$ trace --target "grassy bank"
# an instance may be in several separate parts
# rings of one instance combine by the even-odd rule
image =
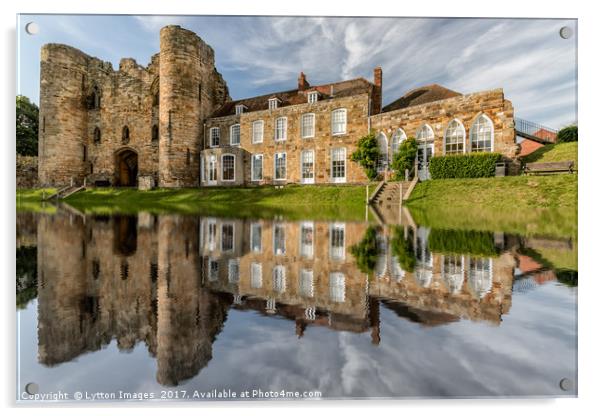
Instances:
[[[568,143],[563,143],[546,145],[540,148],[521,159],[526,163],[530,163],[537,162],[537,163],[550,162],[567,161],[571,160],[575,162],[575,166],[577,169],[578,157],[578,142],[572,142]]]
[[[438,228],[500,231],[531,236],[567,237],[576,238],[577,234],[577,175],[556,175],[554,176],[522,176],[495,178],[432,180],[419,183],[407,204],[416,222],[425,225]]]
[[[271,187],[243,188],[212,188],[160,189],[145,191],[123,188],[102,188],[86,190],[75,194],[65,199],[68,204],[83,212],[90,213],[132,213],[140,211],[159,213],[201,214],[224,216],[271,218],[280,215],[293,219],[309,217],[319,219],[335,218],[353,220],[362,220],[365,216],[365,186],[303,186],[289,185],[282,189]],[[17,204],[40,202],[42,193],[38,190],[18,190],[17,195]]]

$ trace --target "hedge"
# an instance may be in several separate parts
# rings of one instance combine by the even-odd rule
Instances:
[[[433,252],[444,254],[471,255],[477,256],[496,257],[500,254],[495,245],[494,234],[488,231],[451,230],[437,229],[433,228],[430,232],[428,240],[429,249]]]
[[[495,171],[496,165],[501,159],[501,154],[495,153],[471,153],[473,154],[443,156],[433,157],[430,162],[430,173],[432,179],[465,178],[472,178],[491,177],[495,176]]]

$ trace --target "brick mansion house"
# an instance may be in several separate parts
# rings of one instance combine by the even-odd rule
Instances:
[[[39,181],[41,185],[64,185],[72,182],[102,185],[152,187],[238,186],[299,184],[364,183],[368,180],[362,168],[350,159],[359,139],[372,130],[377,134],[381,156],[378,170],[384,172],[401,142],[411,136],[419,142],[419,176],[428,179],[428,160],[434,155],[476,152],[496,152],[511,160],[518,152],[515,136],[513,107],[500,88],[464,95],[437,85],[430,85],[412,90],[386,106],[382,105],[382,69],[375,68],[372,82],[361,78],[313,86],[302,72],[295,89],[239,100],[231,100],[226,82],[215,68],[214,51],[194,33],[178,26],[165,26],[160,33],[160,51],[145,68],[129,58],[122,59],[117,71],[111,65],[69,46],[54,44],[43,45],[41,54],[39,156]]]

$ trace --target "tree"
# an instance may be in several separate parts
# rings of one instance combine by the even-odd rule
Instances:
[[[578,141],[578,129],[577,125],[573,125],[565,127],[558,132],[557,137],[557,141],[560,143],[571,142]]]
[[[38,135],[39,113],[39,109],[37,105],[29,100],[29,98],[21,95],[16,96],[16,148],[17,154],[28,156],[36,156],[38,151]]]
[[[367,176],[371,180],[375,180],[378,174],[377,169],[377,165],[379,154],[378,143],[374,132],[370,130],[370,133],[360,138],[357,144],[357,149],[351,156],[351,160],[360,164],[363,168]]]
[[[411,170],[413,166],[416,157],[417,151],[418,146],[415,138],[411,137],[401,143],[398,151],[394,155],[393,160],[391,166],[395,173],[395,179],[399,180],[403,180],[405,177],[405,169]]]
[[[378,248],[377,235],[378,231],[375,226],[369,226],[362,240],[358,243],[351,247],[351,253],[356,259],[356,264],[360,270],[365,273],[371,274],[374,270],[376,264],[378,253]]]

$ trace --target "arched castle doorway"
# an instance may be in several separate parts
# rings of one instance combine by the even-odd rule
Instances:
[[[125,148],[118,151],[115,155],[115,186],[137,186],[138,164],[138,154],[133,150],[129,148]]]

